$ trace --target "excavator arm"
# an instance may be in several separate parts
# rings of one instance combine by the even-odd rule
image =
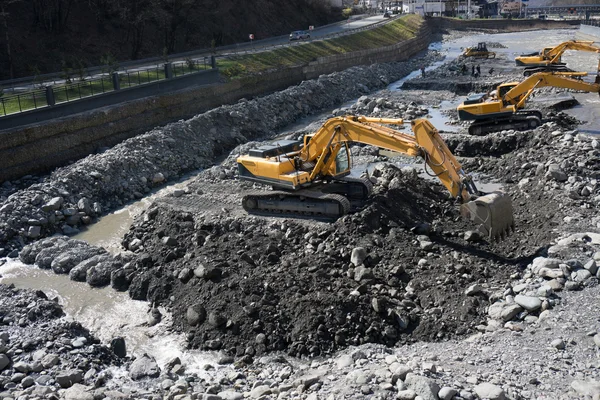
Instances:
[[[594,41],[577,41],[573,40],[564,42],[552,48],[545,48],[538,53],[521,55],[515,58],[516,65],[525,67],[524,73],[525,77],[538,72],[574,72],[565,66],[565,64],[561,62],[561,58],[565,51],[569,50],[591,52],[596,53],[600,53],[600,48],[593,45]]]
[[[317,160],[313,173],[315,177],[326,169],[326,163],[321,161],[334,159],[335,153],[327,157],[326,152],[336,153],[342,146],[338,145],[343,142],[362,143],[414,157],[422,157],[434,176],[438,178],[454,198],[460,198],[464,202],[468,202],[471,194],[476,196],[477,192],[470,176],[464,173],[461,165],[448,148],[437,131],[429,121],[422,119],[411,122],[414,136],[393,129],[380,124],[397,125],[403,125],[404,121],[400,119],[390,119],[348,116],[329,119],[323,126],[310,140],[298,156],[304,161],[310,161]]]
[[[563,42],[546,53],[544,57],[548,63],[555,63],[560,62],[561,57],[565,51],[570,50],[590,52],[600,53],[600,48],[593,46],[594,41],[577,41],[573,40],[571,41]]]

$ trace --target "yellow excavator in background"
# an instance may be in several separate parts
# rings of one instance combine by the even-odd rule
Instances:
[[[372,185],[370,180],[350,177],[351,163],[350,143],[362,143],[414,157],[422,157],[426,164],[425,170],[429,175],[437,177],[444,185],[453,197],[461,202],[461,214],[475,222],[482,234],[494,240],[506,237],[514,227],[512,204],[509,197],[500,192],[495,192],[484,195],[478,191],[471,176],[464,172],[461,165],[448,148],[436,129],[428,120],[420,119],[411,122],[414,136],[384,125],[404,125],[403,119],[370,118],[362,116],[347,116],[328,119],[316,133],[303,136],[305,141],[285,141],[255,149],[237,159],[240,179],[272,186],[274,191],[262,191],[246,194],[241,203],[248,213],[284,216],[312,216],[331,219],[340,217],[351,211],[353,203],[362,204],[371,195]]]
[[[549,47],[545,48],[540,52],[522,55],[515,58],[516,65],[525,67],[522,75],[529,76],[535,73],[542,72],[575,72],[568,68],[565,63],[561,62],[561,58],[564,52],[568,50],[591,52],[600,53],[600,48],[593,45],[594,41],[580,41],[571,40],[562,43],[554,47]],[[600,71],[600,63],[598,68]]]
[[[488,133],[509,129],[522,130],[533,129],[542,124],[542,113],[538,110],[523,110],[526,101],[535,89],[548,86],[600,93],[600,84],[584,82],[581,78],[588,74],[584,72],[575,72],[571,73],[537,73],[528,77],[521,82],[512,82],[499,85],[495,90],[485,93],[470,96],[457,108],[459,120],[469,120],[474,121],[469,128],[469,133],[475,135],[484,135]]]
[[[487,46],[485,42],[481,42],[475,47],[469,47],[464,50],[462,55],[465,57],[486,58],[495,58],[496,54],[495,52],[488,51]]]

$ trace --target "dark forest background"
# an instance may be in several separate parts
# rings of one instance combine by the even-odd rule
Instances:
[[[248,34],[253,33],[256,40],[270,36],[286,34],[295,29],[308,29],[309,25],[321,26],[341,19],[341,11],[330,8],[327,1],[320,0],[79,0],[0,0],[0,79],[63,71],[67,69],[78,70],[91,66],[176,53],[201,48],[206,48],[248,41]]]

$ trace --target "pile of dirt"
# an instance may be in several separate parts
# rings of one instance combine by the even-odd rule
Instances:
[[[371,342],[389,344],[448,338],[473,332],[481,320],[488,302],[475,298],[464,299],[463,292],[469,285],[479,281],[501,282],[516,270],[485,259],[486,255],[469,254],[462,236],[466,225],[459,219],[458,209],[440,185],[432,185],[417,176],[414,169],[389,166],[379,170],[373,200],[362,212],[344,217],[332,224],[246,217],[232,217],[217,213],[202,215],[179,210],[168,202],[158,202],[142,216],[122,241],[126,248],[135,240],[140,240],[144,247],[137,252],[149,254],[147,294],[148,300],[170,306],[177,329],[187,332],[190,346],[206,349],[222,349],[237,357],[250,357],[267,351],[282,350],[296,356],[328,353],[339,348]],[[456,250],[445,244],[449,242],[456,244]]]

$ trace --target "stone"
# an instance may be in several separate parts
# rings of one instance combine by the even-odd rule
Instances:
[[[0,371],[4,370],[10,363],[10,361],[9,357],[5,354],[0,354]]]
[[[122,337],[116,337],[111,340],[110,344],[110,348],[117,357],[122,358],[126,357],[127,352],[126,349],[126,343],[124,338]]]
[[[537,297],[528,296],[522,295],[518,295],[516,296],[515,297],[515,302],[526,310],[532,312],[530,311],[535,311],[541,307],[542,303],[542,301]]]
[[[464,240],[468,242],[476,242],[482,240],[482,235],[479,231],[469,230],[464,233]]]
[[[413,390],[416,394],[422,398],[422,400],[438,400],[438,395],[440,388],[435,381],[429,378],[411,373],[408,373],[404,382],[408,388]]]
[[[491,383],[484,382],[477,385],[474,388],[475,393],[482,399],[495,400],[506,400],[506,396],[503,390],[498,386]]]
[[[93,388],[89,388],[78,383],[75,384],[64,392],[63,395],[64,400],[94,400],[95,398],[93,394]]]
[[[597,264],[595,260],[591,259],[584,265],[584,268],[590,272],[590,274],[594,275],[598,272],[598,268]]]
[[[164,175],[162,173],[158,172],[152,178],[152,183],[157,184],[164,182],[166,180]]]
[[[595,399],[600,395],[600,382],[591,379],[587,381],[575,380],[571,383],[571,387],[579,394],[583,396],[587,396],[591,397]]]
[[[145,353],[140,357],[139,357],[131,364],[129,373],[131,378],[134,380],[140,380],[149,377],[154,378],[158,377],[160,373],[160,369],[154,358]]]
[[[79,370],[68,370],[60,373],[56,375],[55,379],[58,384],[63,388],[68,388],[72,386],[77,383],[80,383],[83,379],[83,372]]]
[[[442,387],[439,392],[438,396],[440,400],[452,400],[452,399],[458,392],[457,390],[450,387]]]
[[[415,391],[410,389],[405,389],[407,390],[400,390],[397,392],[396,399],[403,400],[413,400],[415,399],[417,395]]]
[[[341,369],[352,366],[354,363],[352,356],[348,355],[342,355],[337,359],[336,364],[338,369]]]
[[[362,265],[364,261],[367,257],[366,251],[365,249],[361,247],[357,247],[352,250],[351,257],[351,263],[355,266],[357,267]]]
[[[599,349],[600,347],[600,335],[597,334],[593,336],[593,340],[595,344]]]
[[[477,284],[473,284],[475,285],[471,285],[465,292],[465,295],[469,296],[473,296],[484,292],[483,288],[479,285]]]
[[[359,282],[365,279],[369,279],[373,278],[373,274],[371,269],[363,266],[364,265],[362,265],[355,268],[354,273],[354,280],[358,282]]]
[[[522,311],[522,309],[520,305],[516,304],[510,304],[503,308],[501,315],[502,320],[506,322],[511,320],[518,314]]]
[[[547,171],[545,176],[547,179],[554,180],[558,182],[564,182],[568,180],[568,177],[566,173],[562,170],[558,164],[550,164]]]
[[[78,337],[73,340],[72,339],[71,345],[75,348],[82,348],[87,343],[87,339],[84,337]]]
[[[201,304],[198,304],[188,307],[186,314],[187,323],[191,326],[196,326],[204,322],[207,314],[205,308]]]
[[[19,372],[26,373],[30,372],[31,370],[31,366],[27,363],[21,361],[13,364],[13,369]]]
[[[564,350],[565,348],[565,342],[561,339],[556,339],[551,342],[551,346],[559,350]]]
[[[590,278],[592,275],[589,270],[583,269],[581,269],[574,272],[573,271],[572,277],[573,281],[578,282],[583,282]]]
[[[233,390],[224,390],[226,391],[222,391],[217,394],[222,400],[242,400],[244,399],[244,395]]]
[[[202,264],[198,264],[200,265],[195,269],[193,273],[196,277],[208,280],[219,279],[222,275],[222,270],[219,268],[211,266],[206,266]]]
[[[46,203],[41,207],[43,211],[47,212],[59,210],[63,204],[65,200],[61,197],[55,197]]]
[[[28,229],[27,236],[32,239],[36,239],[40,237],[41,233],[41,227],[39,226],[30,226]]]
[[[42,358],[41,361],[42,366],[46,369],[52,368],[55,365],[57,365],[60,359],[59,359],[58,355],[54,354],[48,354]]]
[[[272,393],[271,388],[267,385],[260,385],[255,387],[250,391],[249,396],[250,398],[257,399],[270,394]]]

